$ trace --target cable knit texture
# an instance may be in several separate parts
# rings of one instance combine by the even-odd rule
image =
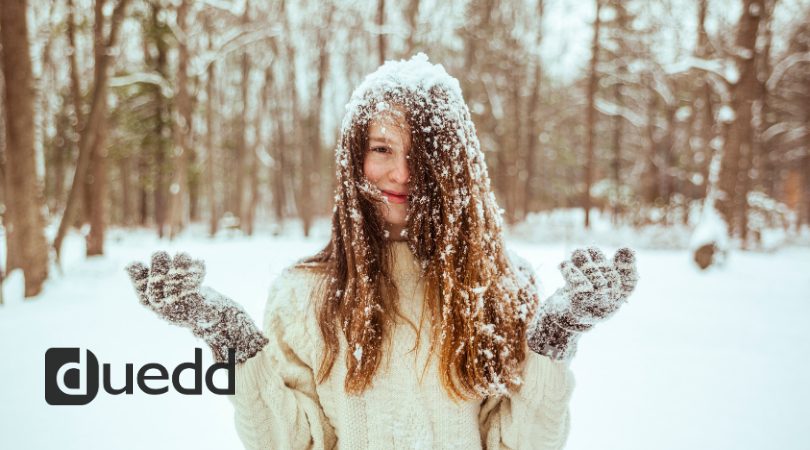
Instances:
[[[410,352],[416,342],[416,331],[403,320],[394,327],[391,342],[371,387],[361,396],[348,395],[344,390],[346,341],[341,337],[341,351],[329,377],[323,384],[316,384],[315,377],[324,347],[315,315],[315,298],[311,295],[318,275],[303,269],[288,269],[272,283],[262,329],[271,342],[254,357],[236,367],[236,395],[229,397],[234,406],[237,432],[247,449],[340,450],[487,449],[563,449],[570,429],[569,402],[576,382],[567,362],[559,362],[529,351],[523,370],[523,384],[512,391],[510,397],[497,397],[454,403],[441,385],[437,357],[430,358],[429,365],[423,375],[430,345],[430,320],[425,316],[418,354]],[[395,242],[393,276],[398,288],[400,311],[415,324],[420,323],[424,285],[417,263],[404,242]]]

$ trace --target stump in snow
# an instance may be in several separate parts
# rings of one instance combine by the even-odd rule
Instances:
[[[710,266],[716,264],[720,264],[724,261],[730,246],[728,238],[728,227],[711,203],[708,206],[704,206],[698,223],[690,239],[689,249],[693,252],[695,262],[701,270],[705,270]]]
[[[712,243],[700,246],[695,252],[694,255],[694,259],[700,269],[704,270],[709,267],[712,263],[714,259],[714,255],[717,251],[717,247]]]

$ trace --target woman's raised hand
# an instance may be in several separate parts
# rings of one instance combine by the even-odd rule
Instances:
[[[241,306],[229,298],[210,288],[200,286],[205,274],[205,266],[202,260],[193,260],[187,253],[177,253],[173,261],[167,252],[157,252],[152,255],[151,269],[139,262],[133,262],[126,268],[141,303],[169,322],[184,327],[190,328],[195,336],[203,339],[209,345],[217,362],[228,362],[228,349],[234,349],[236,363],[242,362],[252,357],[261,350],[268,341]]]
[[[165,320],[180,326],[193,328],[195,324],[195,319],[204,303],[198,291],[205,274],[205,267],[203,261],[191,259],[188,254],[178,252],[173,261],[167,252],[156,252],[152,254],[151,269],[139,262],[132,262],[126,269],[130,276],[141,303],[152,310]]]
[[[571,261],[565,261],[560,264],[559,268],[566,282],[566,286],[562,289],[567,292],[570,302],[569,312],[575,319],[577,323],[593,324],[603,321],[612,316],[627,299],[634,289],[638,278],[638,274],[635,268],[635,256],[629,248],[623,248],[617,251],[611,264],[599,248],[591,247],[585,250],[579,249],[572,254]]]
[[[618,249],[611,263],[596,246],[587,249],[579,249],[574,252],[570,261],[563,261],[559,267],[566,282],[565,286],[557,291],[541,304],[534,321],[527,334],[527,340],[530,348],[534,351],[557,360],[567,360],[573,358],[577,349],[577,342],[581,334],[589,330],[596,324],[613,316],[633,291],[639,278],[635,263],[635,253],[628,248]]]

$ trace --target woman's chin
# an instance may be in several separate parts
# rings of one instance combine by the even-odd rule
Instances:
[[[386,223],[391,225],[400,227],[404,226],[407,222],[407,216],[408,212],[407,207],[401,207],[407,205],[400,205],[390,204],[386,210],[382,211],[382,217]]]
[[[385,221],[387,226],[392,227],[397,227],[401,228],[405,226],[407,222],[408,221],[403,218],[397,218],[393,220],[390,220],[386,219]]]
[[[406,238],[404,232],[406,225],[407,221],[402,218],[393,218],[396,220],[389,220],[386,217],[384,227],[386,233],[385,237],[389,240],[405,240]]]

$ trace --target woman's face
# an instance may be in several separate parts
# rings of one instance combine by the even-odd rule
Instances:
[[[368,146],[364,161],[364,173],[367,179],[379,189],[388,200],[388,205],[381,205],[380,214],[389,226],[390,238],[395,239],[401,238],[401,232],[405,225],[409,207],[409,174],[407,160],[411,145],[410,128],[404,120],[402,112],[395,109],[389,113],[378,116],[370,122],[368,131],[369,135]]]

